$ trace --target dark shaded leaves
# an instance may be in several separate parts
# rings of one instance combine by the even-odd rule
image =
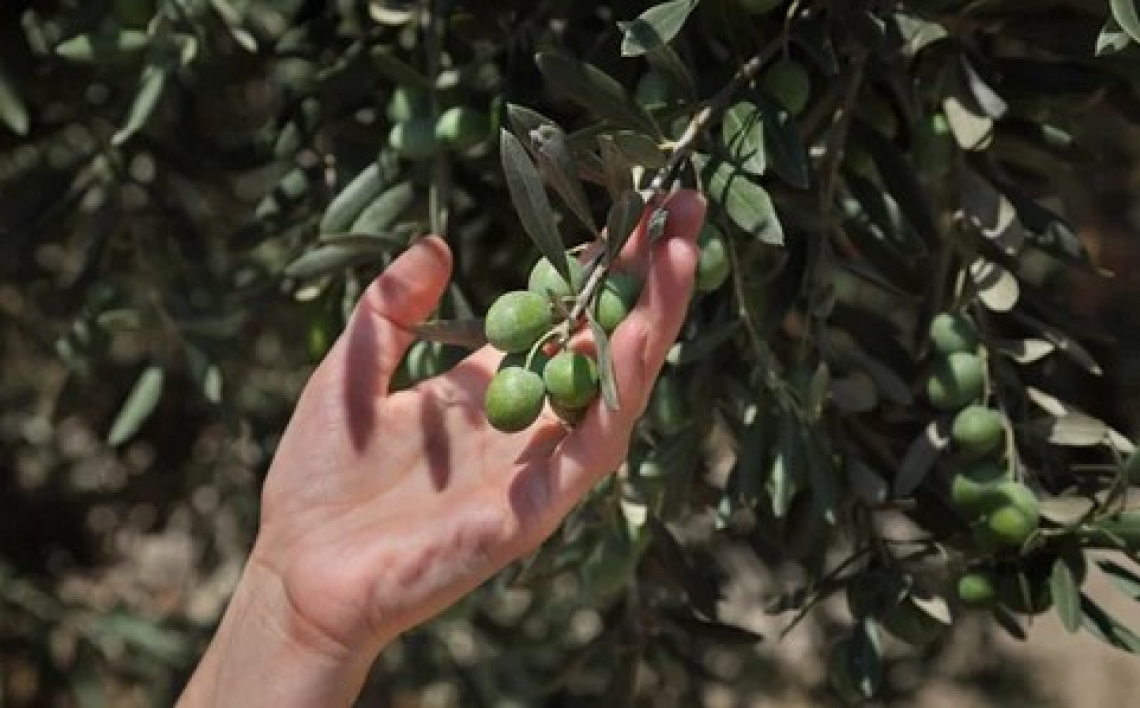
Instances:
[[[553,218],[551,207],[538,171],[520,141],[504,129],[500,137],[501,160],[512,202],[525,229],[539,250],[569,283],[570,277],[563,243]]]

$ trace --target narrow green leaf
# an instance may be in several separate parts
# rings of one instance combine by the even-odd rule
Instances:
[[[515,133],[533,157],[543,178],[555,191],[570,210],[591,234],[596,234],[598,229],[578,175],[578,168],[569,147],[566,134],[555,122],[536,112],[519,106],[507,105],[508,116]]]
[[[539,69],[548,85],[600,117],[613,122],[616,126],[647,132],[657,138],[662,138],[660,130],[651,116],[633,100],[620,83],[593,65],[556,53],[540,53],[536,59]]]
[[[347,231],[368,204],[379,196],[384,186],[383,173],[379,164],[374,162],[370,164],[350,181],[333,199],[323,215],[318,228],[320,233],[338,233]]]
[[[430,79],[410,65],[394,55],[391,48],[382,46],[372,49],[369,55],[374,66],[380,74],[389,79],[396,85],[413,86],[427,90],[433,89],[433,85]]]
[[[1106,20],[1097,38],[1095,53],[1098,57],[1114,54],[1123,51],[1135,41],[1123,29],[1113,16]]]
[[[923,431],[911,444],[904,456],[897,476],[894,482],[894,494],[901,497],[910,496],[923,482],[932,468],[940,452],[949,445],[950,422],[943,418],[930,422]]]
[[[640,56],[672,41],[681,30],[690,14],[698,4],[698,0],[671,0],[649,8],[633,21],[619,23],[619,27],[623,30],[622,55],[627,57]]]
[[[355,235],[384,236],[388,230],[403,214],[413,203],[415,196],[414,188],[410,180],[395,185],[381,193],[366,207],[352,223],[348,231]]]
[[[1140,638],[1131,630],[1122,624],[1085,594],[1081,592],[1080,597],[1081,609],[1083,613],[1083,627],[1092,634],[1106,643],[1130,653],[1140,653]]]
[[[112,138],[112,144],[117,145],[122,145],[145,126],[155,109],[163,93],[170,73],[163,67],[151,63],[144,69],[136,95],[129,110],[123,126]]]
[[[1049,443],[1060,446],[1081,447],[1100,445],[1106,441],[1109,430],[1108,426],[1102,421],[1086,414],[1078,412],[1070,412],[1064,415],[1032,422],[1032,429],[1044,436]]]
[[[633,190],[627,190],[612,205],[607,218],[607,235],[606,239],[608,258],[611,261],[617,257],[642,218],[645,210],[645,202],[639,193]]]
[[[1140,3],[1136,0],[1109,0],[1113,17],[1123,30],[1131,37],[1133,41],[1140,42]]]
[[[1097,565],[1108,575],[1110,580],[1117,588],[1121,592],[1135,601],[1140,601],[1140,575],[1113,561],[1105,559],[1097,560]]]
[[[130,440],[138,431],[154,411],[161,397],[164,381],[164,370],[156,365],[151,365],[144,370],[137,380],[116,417],[107,436],[107,443],[112,446],[118,446]]]
[[[792,499],[799,490],[799,472],[802,468],[804,459],[802,437],[799,432],[799,423],[792,414],[784,413],[779,417],[775,454],[767,486],[771,499],[773,515],[778,519],[786,516],[791,505]]]
[[[75,36],[57,45],[55,49],[56,54],[72,61],[80,62],[103,63],[122,59],[135,55],[149,46],[150,38],[146,32],[137,30],[123,30],[121,31],[92,33]]]
[[[1071,570],[1063,558],[1057,558],[1053,566],[1050,579],[1050,592],[1058,615],[1063,626],[1071,633],[1076,632],[1081,626],[1081,612],[1079,591]]]
[[[360,244],[348,245],[339,244],[319,247],[304,254],[285,268],[285,276],[293,278],[307,280],[340,273],[347,268],[378,260],[386,249],[364,247]],[[383,242],[377,239],[378,246]]]
[[[27,134],[29,127],[29,116],[25,106],[2,67],[0,67],[0,120],[17,135],[22,136]]]
[[[552,210],[538,171],[521,142],[503,128],[500,135],[500,145],[502,165],[511,199],[523,226],[539,250],[569,283],[570,277],[564,246],[553,217]]]
[[[736,225],[766,245],[784,246],[784,232],[768,193],[757,183],[741,170],[726,162],[710,160],[702,156],[694,156],[694,160],[705,181],[707,194],[712,201],[720,206]]]
[[[595,319],[589,308],[586,308],[586,314],[595,345],[598,365],[601,391],[604,403],[611,410],[616,411],[620,409],[620,396],[609,341],[604,329]]]
[[[616,131],[612,136],[615,144],[631,164],[645,168],[654,169],[662,167],[667,163],[667,157],[656,141],[644,134],[633,131]]]
[[[631,171],[632,165],[620,149],[611,135],[598,135],[597,140],[600,148],[605,184],[611,198],[615,200],[622,194],[633,189],[633,183]]]

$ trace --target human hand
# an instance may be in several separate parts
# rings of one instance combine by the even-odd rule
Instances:
[[[639,303],[611,337],[611,351],[622,406],[616,412],[595,401],[585,418],[572,430],[549,411],[523,433],[503,434],[490,427],[483,411],[483,394],[501,355],[484,346],[447,373],[404,391],[389,393],[389,380],[415,336],[412,329],[433,311],[450,278],[451,254],[441,238],[422,238],[398,259],[367,289],[343,333],[307,384],[275,456],[263,491],[261,528],[247,568],[214,641],[182,698],[186,705],[348,705],[355,697],[375,656],[391,639],[449,606],[507,564],[533,550],[552,533],[582,496],[626,457],[630,434],[683,320],[690,295],[697,252],[694,241],[704,219],[704,199],[694,192],[679,192],[665,202],[669,214],[664,237],[651,246],[641,224],[622,253],[623,269],[645,275]]]

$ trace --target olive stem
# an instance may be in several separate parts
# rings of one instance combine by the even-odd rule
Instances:
[[[598,290],[608,271],[609,265],[604,262],[605,250],[600,250],[586,266],[587,280],[579,294],[567,320],[568,324],[565,337],[568,338],[570,333],[584,314],[586,309],[594,299]]]

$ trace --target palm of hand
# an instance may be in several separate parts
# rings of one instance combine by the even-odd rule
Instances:
[[[598,404],[573,431],[547,413],[525,432],[506,436],[487,425],[482,409],[483,393],[499,359],[490,348],[474,353],[450,372],[406,391],[388,394],[388,380],[414,336],[410,328],[431,313],[450,275],[450,256],[442,241],[427,238],[397,261],[366,293],[345,331],[309,382],[278,450],[264,490],[261,530],[251,561],[269,568],[302,626],[289,629],[297,639],[333,656],[361,644],[378,648],[398,634],[446,607],[498,569],[541,544],[587,490],[623,460],[631,429],[684,315],[695,257],[692,242],[703,217],[703,204],[692,198],[670,202],[669,237],[650,251],[643,234],[636,234],[622,256],[648,274],[642,300],[610,341],[623,407],[615,413]]]

